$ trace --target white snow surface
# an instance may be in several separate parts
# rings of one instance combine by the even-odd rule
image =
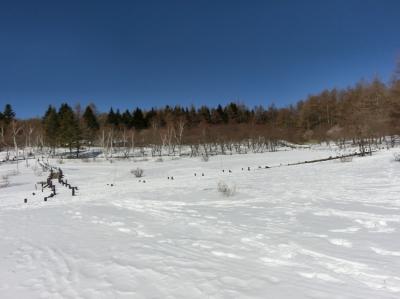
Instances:
[[[270,153],[212,157],[208,163],[196,158],[164,158],[164,162],[131,160],[85,162],[80,160],[67,160],[60,166],[54,158],[49,164],[62,167],[68,182],[79,187],[78,195],[72,198],[70,190],[56,183],[58,195],[45,203],[42,198],[50,191],[35,190],[34,184],[46,178],[46,172],[39,176],[35,160],[19,163],[19,173],[15,174],[16,164],[0,164],[0,177],[9,174],[9,186],[0,188],[0,298],[205,298],[400,298],[400,163],[393,160],[393,151],[380,151],[370,157],[354,158],[352,162],[342,163],[338,160],[312,164],[283,166],[288,163],[327,157],[335,154],[330,149],[299,149]],[[216,190],[220,180],[236,187],[234,196],[224,196]],[[136,178],[129,172],[137,167],[144,168],[144,178]],[[280,166],[266,169],[257,166]]]

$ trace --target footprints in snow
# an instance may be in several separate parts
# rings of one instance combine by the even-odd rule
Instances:
[[[118,232],[137,235],[135,236],[139,237],[148,238],[154,238],[155,236],[146,232],[142,229],[145,227],[141,224],[134,223],[134,228],[130,227],[125,223],[120,221],[110,221],[104,218],[101,218],[97,216],[92,216],[90,219],[90,223],[94,224],[95,225],[104,225],[115,228]],[[82,213],[78,211],[69,210],[65,213],[69,215],[70,215],[71,218],[75,220],[82,220],[83,218]]]
[[[111,227],[115,227],[117,231],[122,232],[120,233],[134,234],[138,237],[151,238],[155,237],[154,235],[150,234],[147,233],[142,230],[144,226],[140,223],[139,225],[135,223],[135,227],[134,229],[126,227],[126,223],[119,221],[108,221],[105,219],[100,219],[100,218],[96,216],[92,216],[92,218],[91,223],[96,224],[106,225]]]
[[[309,237],[314,237],[326,239],[332,244],[337,245],[335,246],[340,246],[348,248],[350,248],[352,247],[352,243],[349,241],[345,239],[339,238],[329,238],[329,236],[325,234],[318,234],[307,232],[306,232],[302,235]],[[335,231],[337,231],[336,229]]]
[[[360,225],[366,229],[370,232],[375,233],[391,233],[395,231],[395,228],[389,226],[389,223],[400,223],[400,216],[396,215],[382,215],[370,213],[354,211],[344,211],[332,209],[318,211],[313,213],[316,216],[327,217],[331,217],[333,216],[346,219]],[[345,232],[355,232],[359,230],[359,229],[353,227]],[[340,232],[337,229],[336,232]]]

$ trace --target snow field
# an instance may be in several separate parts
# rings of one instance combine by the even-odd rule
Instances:
[[[33,169],[36,161],[30,160],[30,168],[20,163],[19,174],[9,177],[10,185],[0,191],[0,298],[398,298],[400,294],[400,183],[400,163],[393,162],[393,151],[381,151],[371,157],[355,158],[349,164],[337,161],[264,169],[258,168],[334,156],[334,152],[326,149],[313,150],[304,149],[271,153],[211,157],[209,162],[202,162],[200,158],[191,158],[138,161],[99,161],[86,163],[79,160],[66,160],[61,166],[69,182],[79,186],[78,196],[72,198],[70,190],[57,184],[58,196],[43,203],[43,195],[34,189],[35,182],[45,179],[46,173],[40,176]],[[227,198],[216,190],[219,180],[236,186],[236,194]],[[17,167],[13,164],[2,164],[0,168],[0,175],[9,173]],[[129,172],[138,167],[144,169],[144,178],[136,178]],[[26,196],[29,204],[22,204]],[[55,166],[57,160],[49,160]]]

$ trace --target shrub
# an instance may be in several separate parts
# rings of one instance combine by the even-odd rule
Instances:
[[[218,184],[217,188],[218,192],[222,193],[224,196],[228,197],[233,196],[236,192],[236,186],[234,185],[229,185],[226,183],[222,181],[221,180]]]
[[[163,162],[163,158],[161,157],[160,157],[156,159],[156,162]]]
[[[131,175],[132,173],[135,177],[139,178],[143,176],[144,172],[144,170],[140,168],[136,168],[136,169],[131,170]]]
[[[9,176],[7,175],[3,175],[0,180],[0,188],[4,188],[8,187],[10,183],[9,180]]]
[[[210,161],[209,160],[209,156],[207,155],[202,155],[201,160],[201,161],[206,162]]]
[[[394,160],[398,162],[400,162],[400,153],[394,153],[393,156],[394,156]]]

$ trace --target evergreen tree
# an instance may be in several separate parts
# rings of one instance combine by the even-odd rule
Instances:
[[[129,129],[133,127],[132,126],[133,122],[131,112],[130,114],[129,110],[127,110],[122,114],[121,119],[121,121],[124,126]]]
[[[151,121],[157,116],[157,113],[153,107],[152,109],[145,114],[144,123],[146,128],[150,126],[151,125]]]
[[[143,114],[142,110],[140,108],[136,108],[134,112],[133,113],[133,125],[135,128],[136,129],[141,130],[139,129],[144,129],[146,126],[146,121]]]
[[[79,127],[79,123],[73,111],[69,105],[64,103],[61,106],[58,113],[60,129],[59,130],[60,134],[59,134],[62,144],[67,146],[70,150],[71,153],[73,147],[79,151],[80,146],[81,132]],[[78,156],[78,151],[76,155]]]
[[[119,109],[118,108],[115,114],[115,123],[116,121],[115,125],[118,126],[121,124],[122,124],[122,117]]]
[[[109,113],[107,115],[106,123],[109,125],[114,125],[115,123],[115,114],[113,109],[111,106]]]
[[[12,108],[10,104],[6,104],[3,112],[3,116],[2,117],[7,125],[11,123],[11,122],[15,117],[15,113]]]
[[[221,122],[227,123],[228,121],[228,116],[225,112],[221,105],[219,104],[216,110],[218,117],[223,121]]]
[[[90,131],[94,132],[98,130],[99,130],[99,124],[97,118],[92,109],[90,106],[87,106],[83,115],[83,120],[85,125]]]
[[[53,149],[57,146],[59,129],[58,115],[56,109],[50,105],[44,116],[42,121],[44,129],[47,142]]]
[[[110,111],[107,116],[107,124],[112,125],[110,126],[118,127],[121,122],[121,115],[119,111],[119,109],[118,108],[116,114],[111,106],[111,108]]]
[[[89,145],[94,139],[95,141],[96,134],[100,127],[96,116],[91,106],[87,106],[84,112],[82,117],[83,119],[83,132],[82,130],[84,140],[89,141]]]

